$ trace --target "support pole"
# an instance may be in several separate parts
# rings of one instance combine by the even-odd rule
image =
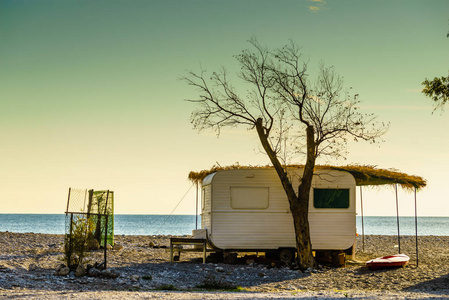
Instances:
[[[364,252],[365,250],[365,242],[364,225],[364,220],[363,205],[363,201],[362,186],[360,186],[360,190],[361,208],[361,212],[362,230],[362,248]]]
[[[207,263],[206,262],[206,249],[207,247],[206,243],[206,239],[204,239],[203,244],[203,264]]]
[[[105,225],[104,242],[104,267],[106,270],[107,266],[107,239],[108,221],[108,215],[105,215]],[[101,218],[102,216],[100,213],[98,217]]]
[[[68,197],[67,206],[66,211],[66,215],[69,211],[69,207],[70,199],[71,189],[69,186]]]
[[[69,245],[67,259],[67,265],[70,269],[72,255],[73,251],[73,239],[72,235],[73,227],[73,213],[70,213],[69,238]]]
[[[106,197],[106,199],[104,207],[104,214],[106,215],[108,214],[107,210],[108,202],[109,194],[109,190],[107,190]]]
[[[67,237],[67,233],[66,231],[65,239],[65,243],[69,243],[67,244],[69,245],[66,244],[65,247],[68,247],[68,253],[66,253],[67,257],[67,265],[70,269],[70,265],[72,253],[72,235],[73,217],[73,213],[71,213],[70,216],[69,233]],[[67,222],[69,207],[70,199],[71,189],[69,186],[68,197],[66,212],[66,222]]]
[[[195,228],[197,231],[198,227],[198,183],[196,183],[196,226]]]
[[[109,190],[107,190],[106,197],[104,212],[105,218],[105,226],[104,231],[105,229],[104,236],[104,267],[106,270],[107,266],[107,247],[108,229],[108,218],[107,209],[109,193]],[[101,215],[100,211],[99,214],[98,218],[101,220],[102,215]]]
[[[417,213],[417,203],[416,186],[414,191],[415,209],[415,232],[416,250],[416,266],[417,268],[419,264],[418,251],[418,230]]]
[[[396,203],[397,221],[398,237],[398,241],[399,253],[401,253],[400,235],[400,227],[399,216],[398,199],[398,193],[397,184],[395,185]]]

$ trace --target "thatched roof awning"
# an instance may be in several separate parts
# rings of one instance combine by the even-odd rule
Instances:
[[[388,185],[397,184],[406,189],[412,189],[417,188],[417,189],[425,187],[427,183],[425,179],[419,176],[406,174],[393,169],[379,169],[373,166],[368,166],[351,165],[347,166],[338,167],[334,166],[328,166],[329,168],[337,170],[346,171],[352,174],[355,179],[358,186],[369,185]]]
[[[315,169],[330,169],[334,170],[345,171],[353,175],[357,186],[372,185],[392,185],[397,184],[406,189],[422,188],[426,186],[426,180],[421,177],[414,175],[410,175],[391,169],[379,169],[374,166],[353,165],[343,166],[338,166],[320,165],[315,167]],[[188,178],[195,183],[199,183],[208,175],[221,170],[242,169],[272,169],[272,166],[241,166],[237,164],[225,167],[215,166],[210,169],[197,172],[190,172]],[[303,168],[303,165],[289,165],[288,168]]]

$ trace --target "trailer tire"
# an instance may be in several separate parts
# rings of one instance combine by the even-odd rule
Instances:
[[[278,250],[279,258],[282,262],[287,263],[291,262],[294,260],[295,256],[295,251],[292,249],[284,248]]]

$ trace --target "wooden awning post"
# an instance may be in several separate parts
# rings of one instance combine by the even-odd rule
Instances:
[[[365,250],[365,243],[364,226],[364,221],[363,204],[363,199],[362,190],[362,186],[360,186],[360,190],[361,208],[361,213],[362,231],[362,248],[364,252]]]
[[[415,186],[414,192],[415,210],[415,232],[416,250],[416,267],[418,267],[419,262],[418,255],[419,251],[418,250],[418,233],[417,210],[417,190]]]
[[[198,227],[198,181],[196,184],[196,226],[195,228],[197,231]]]
[[[400,228],[399,215],[398,200],[398,196],[397,183],[395,186],[396,202],[397,221],[398,235],[398,243],[399,253],[401,253],[400,236]]]

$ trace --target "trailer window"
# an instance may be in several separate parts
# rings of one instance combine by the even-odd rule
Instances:
[[[314,202],[314,208],[349,208],[349,189],[314,189],[314,196],[313,194]]]
[[[269,205],[269,187],[231,187],[231,207],[234,209],[267,209]]]

